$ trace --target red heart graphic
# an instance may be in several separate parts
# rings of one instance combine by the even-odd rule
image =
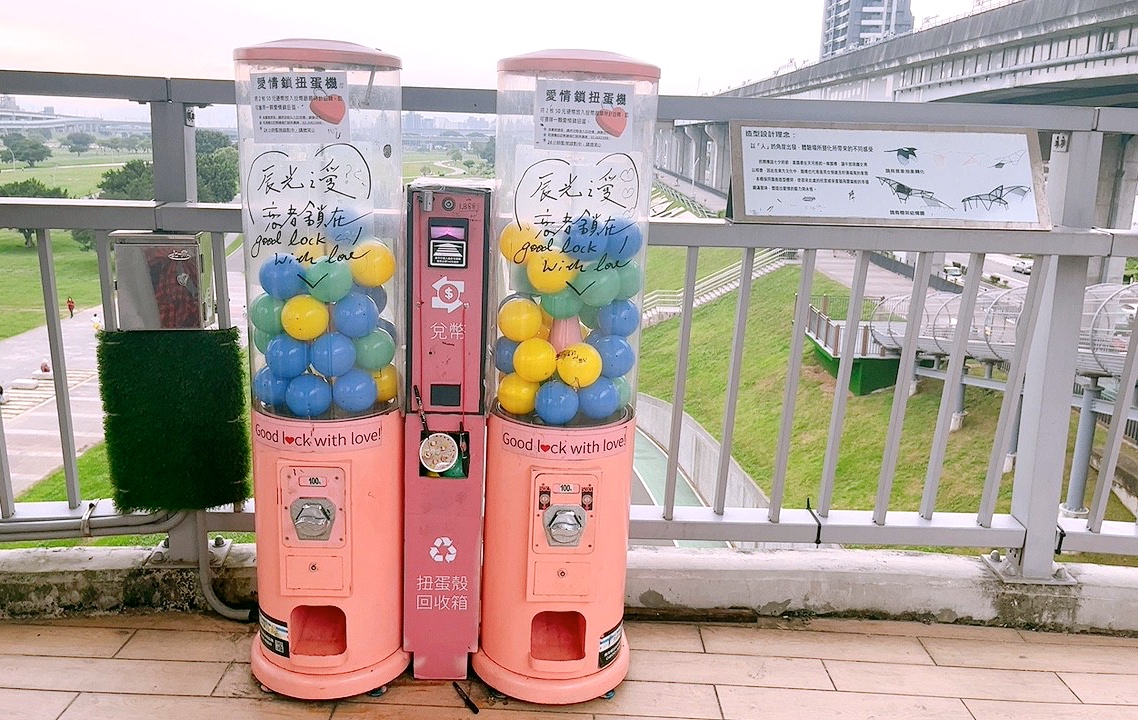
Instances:
[[[286,444],[293,444],[295,441],[295,437],[285,436],[285,440]]]
[[[610,110],[599,110],[596,114],[596,121],[599,127],[608,134],[614,137],[620,137],[626,129],[627,123],[627,112],[622,108],[617,108]]]
[[[331,95],[322,97],[314,97],[310,102],[310,108],[315,115],[326,122],[337,126],[342,120],[346,111],[346,106],[341,96],[337,95]]]
[[[540,448],[543,452],[547,452],[550,450],[552,446],[550,445],[540,444]]]

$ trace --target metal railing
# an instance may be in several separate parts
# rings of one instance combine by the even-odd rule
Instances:
[[[826,301],[832,299],[824,296],[819,301],[811,300],[805,329],[816,341],[822,345],[833,358],[841,358],[842,336],[844,325],[844,319],[835,319],[828,312],[841,312],[831,307]],[[883,357],[893,354],[879,343],[872,333],[870,321],[872,317],[865,317],[864,313],[860,320],[866,322],[857,328],[857,339],[854,349],[854,357]],[[875,305],[876,301],[867,304]]]
[[[739,406],[751,397],[740,387],[751,297],[752,274],[741,274],[734,331],[722,341],[729,363],[723,383],[726,401],[718,434],[722,447],[710,508],[676,507],[677,453],[670,453],[663,507],[633,506],[630,536],[639,539],[942,546],[1010,549],[1019,578],[1044,583],[1053,577],[1053,556],[1062,530],[1063,549],[1138,555],[1136,523],[1103,520],[1124,423],[1111,424],[1088,519],[1058,517],[1081,305],[1073,300],[1084,291],[1090,257],[1138,256],[1138,238],[1128,232],[1090,229],[1098,188],[1104,135],[1138,133],[1138,110],[1054,107],[838,103],[780,100],[664,96],[659,102],[659,121],[758,119],[782,123],[860,121],[940,127],[1027,127],[1064,133],[1070,161],[1061,173],[1051,168],[1048,191],[1052,215],[1071,226],[1039,231],[737,224],[716,220],[651,222],[650,244],[687,249],[673,397],[678,398],[666,446],[677,448],[691,355],[692,313],[697,294],[696,262],[703,247],[736,248],[747,268],[768,248],[794,248],[802,253],[793,327],[806,329],[817,249],[850,251],[855,259],[849,306],[859,310],[865,295],[869,251],[884,249],[917,253],[917,278],[928,277],[933,255],[947,250],[970,253],[969,267],[982,267],[985,252],[1035,255],[1035,265],[985,474],[968,479],[981,492],[975,508],[948,512],[936,505],[956,392],[945,382],[919,508],[896,508],[891,499],[908,398],[906,382],[894,394],[873,508],[844,508],[834,501],[846,414],[846,393],[834,393],[814,505],[789,508],[784,501],[802,366],[804,332],[791,333],[777,442],[769,474],[755,479],[771,498],[769,508],[727,507],[726,490]],[[193,129],[186,124],[190,107],[234,103],[233,83],[220,81],[0,71],[0,93],[128,99],[150,105],[154,141],[155,201],[147,202],[0,198],[0,226],[37,229],[53,365],[61,378],[65,367],[51,256],[51,231],[75,228],[240,232],[239,207],[195,203]],[[13,503],[3,429],[0,421],[0,533],[9,538],[35,532],[73,535],[170,529],[173,547],[188,525],[177,516],[121,516],[105,504],[91,508],[83,495],[71,449],[63,460],[76,494],[69,503]],[[404,88],[403,110],[493,113],[494,91]],[[1022,390],[1023,409],[1009,511],[996,512],[1018,399]],[[1115,418],[1132,404],[1138,336],[1135,332],[1123,371]],[[252,530],[252,515],[247,511],[206,513],[204,522],[213,530]],[[958,376],[966,354],[968,323],[960,323],[953,340],[947,376]],[[61,434],[72,434],[66,381],[55,381]],[[901,350],[899,377],[912,377],[916,338],[907,334]],[[840,353],[852,354],[861,315],[848,313]],[[907,315],[920,317],[927,287],[918,280]],[[974,304],[981,273],[968,274],[961,302]],[[841,363],[836,387],[848,387],[850,363]]]
[[[739,261],[714,272],[697,282],[695,288],[695,305],[698,306],[717,298],[738,287],[743,273],[743,263]],[[642,305],[643,326],[647,327],[680,314],[683,297],[683,290],[653,290],[644,295]],[[786,251],[780,248],[766,250],[756,255],[752,264],[752,280],[782,265],[785,261]]]

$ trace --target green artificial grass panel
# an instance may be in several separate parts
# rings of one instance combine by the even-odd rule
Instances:
[[[101,332],[98,350],[100,383],[105,413],[105,439],[115,503],[121,511],[196,510],[242,501],[251,495],[247,481],[250,467],[249,417],[246,411],[241,346],[237,329],[185,331],[172,330]]]

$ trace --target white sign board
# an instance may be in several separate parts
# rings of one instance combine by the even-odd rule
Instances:
[[[535,148],[571,152],[626,152],[633,149],[633,134],[634,118],[630,117],[631,86],[609,83],[538,78],[535,95]]]
[[[254,142],[259,143],[325,143],[350,141],[347,100],[348,94],[347,73],[343,71],[321,72],[277,72],[251,75],[252,91],[251,105],[253,120]]]
[[[898,127],[770,125],[749,121],[736,121],[731,124],[732,160],[732,219],[738,222],[874,224],[916,226],[1018,229],[1050,229],[1050,221],[1043,192],[1042,169],[1036,132],[1020,130],[948,130]]]

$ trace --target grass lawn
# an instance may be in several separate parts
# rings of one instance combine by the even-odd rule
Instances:
[[[777,442],[795,293],[800,269],[789,266],[767,276],[753,285],[732,454],[765,492],[769,493]],[[849,397],[833,496],[833,508],[866,510],[873,508],[892,399],[891,389],[865,396]],[[695,310],[690,351],[685,409],[713,435],[720,438],[724,413],[729,348],[736,308],[735,294]],[[802,508],[808,500],[816,504],[836,382],[813,358],[807,342],[794,419],[794,442],[790,456],[784,506]],[[950,435],[937,503],[937,511],[973,512],[977,511],[1002,396],[996,392],[969,387],[966,400],[968,414],[962,429]],[[919,510],[942,382],[922,378],[918,394],[909,400],[898,466],[891,496],[890,510]],[[679,322],[665,322],[644,331],[641,340],[639,391],[672,401]],[[842,295],[849,291],[819,274],[815,281],[815,292]],[[997,512],[1009,512],[1012,480],[1008,474],[1001,486]],[[1133,516],[1113,497],[1106,518],[1133,521]],[[1074,556],[1065,559],[1117,563],[1128,558]]]
[[[683,288],[686,271],[687,249],[672,247],[654,247],[649,244],[647,255],[647,267],[645,273],[645,292],[656,290],[679,290]],[[743,258],[743,250],[727,248],[701,248],[698,255],[697,272],[697,280],[707,277],[713,273],[735,263],[741,262]]]
[[[82,494],[84,500],[107,499],[113,497],[113,488],[110,476],[105,444],[101,443],[90,449],[78,458],[78,469]],[[144,535],[130,535],[7,543],[3,543],[3,547],[70,547],[83,545],[108,546],[155,546],[165,538],[165,534],[148,534]],[[17,502],[66,501],[65,477],[62,470],[58,470],[17,497]],[[223,535],[239,542],[251,543],[255,541],[254,533],[227,533]]]
[[[81,198],[98,192],[98,184],[106,171],[121,166],[131,159],[151,160],[149,154],[131,153],[114,153],[102,154],[86,153],[81,156],[56,150],[54,156],[32,168],[25,167],[23,163],[17,163],[15,168],[10,164],[0,165],[0,185],[31,179],[38,179],[49,187],[59,186],[65,188],[72,197]]]
[[[0,229],[0,268],[4,268],[5,282],[0,283],[0,339],[10,337],[45,323],[44,307],[37,248],[25,248],[23,236],[14,230]],[[70,295],[76,302],[77,308],[91,307],[101,303],[96,253],[92,251],[84,252],[67,231],[55,231],[51,235],[59,305],[62,317],[66,317],[65,299]]]
[[[402,157],[403,173],[403,181],[407,183],[423,175],[423,168],[427,166],[433,176],[450,176],[454,169],[440,163],[450,161],[449,153],[441,151],[435,152],[405,152]],[[462,163],[454,163],[454,168],[463,168]]]

